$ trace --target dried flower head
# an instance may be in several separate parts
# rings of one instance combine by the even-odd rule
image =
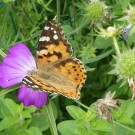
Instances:
[[[95,108],[98,115],[99,116],[105,119],[109,120],[113,119],[112,118],[111,110],[114,109],[118,108],[117,103],[118,105],[118,100],[117,99],[113,99],[115,92],[114,93],[108,92],[105,96],[105,98],[101,99],[99,99],[96,103],[96,108]]]

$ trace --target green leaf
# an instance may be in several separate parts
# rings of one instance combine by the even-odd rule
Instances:
[[[59,123],[57,127],[59,131],[62,135],[79,135],[77,134],[76,121],[74,120],[70,120],[66,121]]]
[[[96,47],[98,49],[104,49],[109,47],[113,45],[113,42],[111,38],[105,38],[97,36],[96,41],[95,39],[94,47]]]
[[[106,57],[111,54],[114,50],[115,49],[110,49],[112,50],[107,51],[102,54],[97,56],[94,58],[89,59],[89,60],[84,61],[85,64],[90,63],[101,60],[102,59]]]
[[[43,135],[39,128],[35,127],[32,127],[27,130],[25,130],[25,134],[23,135]]]
[[[30,111],[28,112],[32,113],[36,111],[36,107],[34,106],[28,106],[24,108],[26,109],[24,110]]]
[[[70,105],[72,106],[67,106],[66,108],[69,114],[75,119],[79,119],[84,117],[86,113],[85,111],[80,108],[76,106]]]
[[[1,105],[0,109],[2,116],[14,116],[18,114],[18,113],[22,108],[22,107],[18,105],[11,99],[5,98],[7,99],[0,99],[0,107]]]
[[[95,104],[93,104],[89,107],[91,108],[87,111],[86,118],[84,119],[89,120],[89,122],[93,121],[97,116],[96,112],[94,113],[93,113],[95,109]]]
[[[15,124],[19,123],[19,119],[16,117],[8,116],[4,118],[0,123],[0,131],[2,131],[2,130],[7,128]]]
[[[69,32],[73,31],[73,28],[69,25],[63,25],[63,28],[65,35],[68,35]]]
[[[26,110],[21,113],[24,118],[31,118],[32,117],[30,112]]]
[[[133,125],[134,124],[134,120],[133,122],[132,117],[135,113],[135,101],[130,101],[130,100],[122,102],[121,106],[119,106],[121,107],[116,110],[113,110],[113,117],[115,117],[118,121],[122,123],[129,124]]]
[[[4,95],[17,89],[20,87],[20,84],[19,84],[12,86],[8,88],[6,88],[1,91],[0,92],[0,97],[2,97]]]
[[[130,135],[128,130],[127,129],[122,127],[118,125],[115,127],[116,132],[115,130],[115,132],[119,135]]]
[[[128,95],[129,96],[130,95],[131,97],[131,93],[129,91],[129,86],[127,85],[121,86],[120,88],[120,86],[122,82],[118,82],[109,86],[106,92],[110,92],[108,91],[114,92],[115,90],[115,97],[118,97],[122,95]],[[117,91],[116,92],[116,90],[117,90]]]
[[[95,130],[102,131],[111,131],[112,129],[112,124],[110,123],[106,120],[99,118],[98,119],[94,119],[96,120],[91,123],[91,128]]]
[[[29,126],[32,126],[37,127],[42,131],[44,131],[49,128],[48,121],[46,117],[42,114],[40,115],[36,115],[32,117],[32,120]]]
[[[131,0],[118,0],[120,5],[121,5],[123,9],[126,9],[128,6]]]
[[[115,122],[116,126],[115,124],[115,130],[117,131],[114,131],[118,134],[121,134],[130,135],[128,134],[133,135],[135,134],[135,129],[133,125],[132,127],[128,125],[124,125],[118,122],[114,121],[113,122],[113,126]],[[130,132],[130,133],[129,134],[129,132]]]

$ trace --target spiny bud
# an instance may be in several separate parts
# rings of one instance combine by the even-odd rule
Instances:
[[[103,16],[104,12],[104,9],[102,8],[104,8],[102,4],[103,3],[97,2],[92,2],[86,6],[85,9],[85,13],[86,13],[88,17],[91,17],[89,18],[96,20],[94,19],[99,19]]]
[[[88,20],[92,21],[92,23],[99,23],[101,20],[101,22],[105,22],[104,18],[109,18],[109,14],[108,9],[109,9],[105,4],[105,3],[98,0],[91,0],[88,2],[81,1],[83,2],[79,4],[81,5],[78,5],[81,10],[83,11],[84,15],[84,17]]]
[[[126,80],[130,78],[134,78],[132,79],[135,80],[135,49],[131,50],[130,50],[121,54],[119,54],[116,58],[115,56],[116,60],[115,69],[115,73],[117,73],[117,75],[118,75],[120,79],[122,79]]]

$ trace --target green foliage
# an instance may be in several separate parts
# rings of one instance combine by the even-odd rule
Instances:
[[[19,85],[18,85],[5,89],[0,88],[0,135],[52,135],[52,129],[54,134],[57,135],[55,124],[55,119],[58,132],[58,135],[131,135],[135,135],[135,101],[130,100],[133,94],[132,87],[128,85],[128,77],[124,80],[117,81],[118,76],[114,75],[117,72],[113,69],[116,62],[116,55],[124,52],[134,48],[135,38],[134,12],[135,10],[134,6],[135,2],[134,0],[119,0],[115,1],[107,0],[105,2],[96,0],[97,1],[92,0],[88,2],[87,0],[77,1],[63,0],[36,0],[31,1],[17,0],[2,0],[0,3],[0,60],[2,61],[3,57],[5,57],[10,47],[19,42],[23,42],[29,47],[35,57],[35,55],[39,38],[43,28],[47,20],[55,19],[62,24],[64,32],[74,51],[72,56],[79,58],[84,63],[87,74],[87,79],[85,84],[81,91],[81,99],[77,101],[71,99],[67,99],[61,95],[54,96],[50,95],[48,96],[50,104],[42,108],[38,109],[32,106],[26,107],[17,100],[17,96]],[[110,112],[112,116],[111,120],[104,119],[101,114],[101,118],[96,110],[96,101],[102,98],[108,91],[115,92],[114,98],[120,99],[116,109],[112,107]],[[123,71],[129,65],[131,65],[130,73],[135,68],[130,63],[135,62],[133,56],[131,61],[124,59],[121,64],[123,65],[121,69]],[[124,33],[120,32],[132,22],[132,26],[127,33],[129,38],[125,39]],[[129,63],[126,67],[124,63]],[[125,9],[129,9],[126,13]],[[130,76],[134,76],[133,72]]]

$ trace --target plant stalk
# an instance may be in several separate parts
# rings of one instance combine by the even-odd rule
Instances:
[[[58,135],[56,125],[54,116],[52,108],[51,103],[49,100],[48,102],[44,107],[44,113],[48,119],[48,122],[51,133],[51,135]]]
[[[57,21],[60,22],[60,0],[57,0]]]
[[[118,44],[118,43],[115,36],[112,37],[113,41],[117,54],[120,54],[120,50]]]

